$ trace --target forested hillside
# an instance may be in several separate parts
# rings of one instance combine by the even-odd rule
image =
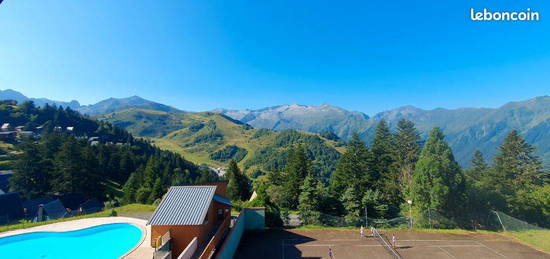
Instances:
[[[32,134],[22,135],[17,138],[3,139],[4,143],[9,142],[14,148],[13,156],[16,161],[12,169],[15,171],[9,182],[10,191],[20,192],[23,197],[32,198],[55,194],[72,193],[84,194],[88,198],[94,197],[103,200],[122,196],[120,186],[127,184],[124,189],[125,199],[129,202],[137,201],[148,203],[160,198],[167,186],[212,181],[218,177],[208,170],[202,170],[176,153],[162,150],[143,140],[135,138],[124,129],[84,116],[70,109],[46,105],[40,108],[35,107],[30,101],[17,106],[6,104],[0,104],[0,122],[13,125],[9,127],[23,126],[19,130]]]
[[[327,178],[335,168],[335,163],[341,155],[336,149],[343,143],[330,134],[326,135],[302,132],[293,130],[277,131],[263,129],[257,130],[248,125],[220,114],[211,112],[197,113],[183,113],[177,114],[138,109],[131,109],[103,115],[100,118],[113,124],[122,127],[139,136],[149,137],[159,147],[178,152],[195,163],[204,163],[215,166],[227,166],[228,161],[232,159],[237,161],[247,173],[254,174],[260,171],[275,171],[282,170],[285,165],[288,151],[290,147],[303,143],[307,150],[308,157],[313,160],[314,170]]]
[[[330,178],[328,185],[322,183],[320,175],[314,172],[303,146],[294,147],[286,158],[287,163],[283,170],[271,172],[255,180],[254,185],[257,196],[254,201],[246,202],[247,206],[266,206],[269,213],[286,215],[289,210],[297,210],[305,224],[348,226],[361,226],[366,216],[388,225],[404,216],[413,215],[414,227],[439,228],[498,229],[493,210],[503,212],[526,221],[546,227],[550,227],[550,175],[543,167],[532,146],[516,131],[507,132],[504,141],[500,142],[491,166],[484,160],[482,152],[476,151],[471,154],[473,166],[465,170],[458,164],[442,130],[437,127],[432,128],[426,141],[421,141],[419,133],[411,121],[399,120],[396,130],[391,130],[386,121],[382,120],[377,124],[371,147],[366,145],[357,135],[353,135]],[[240,175],[236,168],[230,171],[230,175]]]

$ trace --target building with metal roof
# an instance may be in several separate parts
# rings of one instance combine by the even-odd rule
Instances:
[[[175,259],[187,246],[195,237],[198,243],[198,247],[203,247],[210,240],[212,233],[217,233],[219,229],[226,228],[232,206],[230,200],[224,197],[227,187],[227,182],[214,183],[216,184],[181,186],[174,186],[169,189],[152,215],[147,223],[151,228],[151,245],[154,247],[162,247],[164,243],[162,239],[167,235],[171,237],[172,253]]]
[[[176,186],[170,188],[148,222],[149,225],[202,225],[211,202],[214,196],[216,188],[215,186]]]

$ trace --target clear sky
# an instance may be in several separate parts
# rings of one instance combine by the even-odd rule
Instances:
[[[330,104],[371,114],[404,105],[414,105],[422,108],[495,107],[509,101],[550,94],[550,1],[542,0],[435,0],[291,1],[193,0],[163,1],[139,0],[5,0],[0,6],[0,89],[12,88],[32,97],[43,97],[64,101],[76,99],[87,105],[109,97],[139,96],[190,111],[208,110],[219,107],[242,109],[295,103],[311,105]],[[531,9],[540,12],[541,21],[536,22],[470,22],[470,8],[484,9],[507,11]]]

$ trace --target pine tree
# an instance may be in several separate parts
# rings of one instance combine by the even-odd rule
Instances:
[[[374,218],[383,218],[387,216],[388,211],[389,207],[384,200],[384,198],[381,193],[377,190],[373,190],[369,189],[364,194],[362,201],[363,206],[367,208],[367,212],[369,217]]]
[[[44,195],[50,191],[50,178],[48,173],[44,167],[39,152],[38,146],[29,140],[25,140],[20,146],[22,153],[16,163],[15,167],[15,171],[9,182],[11,191],[19,192],[30,198],[38,197]]]
[[[136,193],[136,202],[143,204],[147,204],[150,203],[151,192],[151,188],[149,187],[143,186],[139,188]]]
[[[351,183],[355,182],[359,182],[359,187],[363,190],[370,187],[372,184],[370,177],[370,171],[371,155],[366,145],[359,137],[356,133],[353,133],[350,141],[348,142],[346,150],[340,159],[337,165],[336,170],[331,176],[330,181],[330,190],[333,196],[337,197],[341,197],[344,192]]]
[[[401,188],[404,192],[404,196],[410,199],[410,188],[412,185],[414,168],[420,153],[420,135],[416,129],[413,122],[402,118],[398,123],[397,127],[397,131],[395,135],[396,147],[396,164],[399,175],[399,181]]]
[[[428,139],[421,153],[414,172],[412,193],[413,205],[422,211],[434,210],[442,213],[445,215],[457,215],[460,209],[457,205],[462,203],[465,184],[459,165],[455,160],[451,149],[445,141],[443,133],[438,127],[434,127],[431,131]]]
[[[148,198],[148,203],[154,203],[156,200],[161,198],[164,193],[163,190],[163,188],[160,177],[155,182],[151,191],[151,193],[149,199]]]
[[[75,172],[75,177],[78,184],[75,187],[75,192],[83,194],[87,197],[95,197],[101,200],[103,200],[105,196],[105,187],[102,181],[107,175],[102,175],[97,159],[94,153],[90,147],[86,146],[81,149],[81,155],[80,170]]]
[[[65,193],[80,193],[78,187],[81,183],[79,178],[78,180],[79,171],[82,170],[81,163],[81,149],[73,138],[68,138],[62,145],[59,152],[56,155],[54,161],[54,178],[52,182],[52,189],[54,192]]]
[[[360,225],[362,221],[361,217],[363,208],[364,210],[362,199],[363,194],[361,193],[360,189],[356,184],[352,184],[345,190],[342,196],[342,204],[345,210],[345,214],[344,218],[347,224],[354,225]]]
[[[538,157],[534,155],[535,149],[520,136],[517,131],[513,130],[505,139],[503,143],[500,147],[500,153],[495,156],[493,160],[493,167],[488,172],[488,176],[483,181],[485,187],[493,191],[494,195],[491,204],[495,208],[519,216],[529,214],[525,210],[523,205],[529,203],[527,195],[520,194],[532,192],[538,186],[542,186],[545,181],[546,177],[543,170],[543,166]]]
[[[250,182],[247,176],[242,173],[237,164],[235,160],[230,160],[229,167],[226,175],[229,181],[227,191],[229,198],[235,200],[239,200],[243,201],[248,199],[251,193],[250,186]]]
[[[483,157],[483,155],[481,151],[480,150],[476,150],[473,155],[471,162],[471,166],[466,172],[468,177],[472,178],[474,180],[478,180],[485,175],[488,168],[489,168]]]
[[[520,136],[516,130],[512,130],[506,138],[500,148],[500,153],[494,157],[494,167],[493,171],[496,177],[502,179],[496,182],[496,187],[499,188],[504,187],[502,185],[508,185],[518,188],[530,185],[542,185],[544,177],[542,164],[538,157],[534,155],[535,149]]]
[[[123,202],[127,204],[136,202],[136,195],[137,191],[139,188],[137,173],[132,173],[134,174],[131,174],[124,186],[122,192],[123,190]]]
[[[305,224],[319,224],[321,217],[320,210],[320,206],[322,199],[321,195],[323,186],[317,177],[312,173],[304,178],[304,183],[301,187],[301,193],[299,197],[299,203],[298,208],[300,216],[302,220]]]
[[[389,216],[396,216],[399,212],[399,207],[402,202],[401,192],[400,191],[398,170],[396,166],[396,142],[394,137],[391,133],[388,125],[385,120],[381,120],[377,126],[375,135],[373,139],[372,150],[374,164],[372,174],[376,180],[375,190],[379,190],[382,194],[389,207]]]
[[[285,175],[284,180],[285,181],[283,185],[286,206],[290,209],[296,209],[298,204],[298,198],[301,192],[300,188],[303,184],[305,177],[312,172],[311,163],[306,154],[303,146],[300,145],[295,148],[290,150],[287,163],[284,174]]]

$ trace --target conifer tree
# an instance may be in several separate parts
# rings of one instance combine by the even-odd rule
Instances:
[[[516,130],[512,130],[500,147],[500,153],[495,156],[493,160],[493,166],[488,172],[488,176],[483,181],[484,186],[492,191],[494,195],[491,201],[491,206],[496,209],[511,213],[517,216],[529,214],[524,205],[529,203],[530,199],[527,194],[543,184],[548,177],[543,170],[543,166],[538,157],[534,155],[535,149],[523,139]]]
[[[516,130],[512,130],[499,148],[500,152],[494,158],[494,167],[493,171],[496,188],[501,189],[505,193],[506,186],[517,188],[521,188],[532,184],[535,185],[542,185],[544,177],[542,164],[538,157],[534,155],[535,148],[528,144]]]
[[[417,163],[414,173],[412,193],[413,205],[423,211],[434,210],[445,215],[453,215],[453,212],[458,212],[461,208],[456,204],[462,204],[465,184],[459,165],[455,160],[451,149],[448,144],[444,141],[444,134],[438,127],[434,127],[431,131]]]
[[[298,198],[300,194],[301,190],[300,189],[303,184],[305,177],[312,172],[311,163],[306,154],[303,145],[298,145],[289,152],[288,160],[285,168],[284,175],[284,182],[283,186],[286,205],[289,209],[296,209],[298,204]]]
[[[46,168],[44,168],[39,152],[39,147],[29,140],[25,140],[20,146],[22,153],[15,166],[15,171],[9,182],[11,191],[19,192],[30,198],[38,197],[50,191],[50,182],[49,175]]]
[[[152,188],[150,196],[148,200],[148,203],[154,203],[155,201],[156,200],[161,198],[163,194],[163,188],[160,177],[159,179],[158,177]]]
[[[363,196],[357,184],[352,184],[345,190],[342,196],[342,204],[345,210],[345,214],[344,218],[347,223],[353,225],[360,225],[362,218],[361,220],[362,211],[364,207],[362,202]]]
[[[385,120],[381,120],[377,125],[375,135],[373,139],[372,148],[372,154],[373,158],[374,166],[372,173],[375,181],[381,181],[385,178],[394,173],[391,171],[394,170],[393,165],[396,159],[395,150],[395,141],[393,136],[390,131],[389,127]]]
[[[372,182],[370,176],[370,171],[371,155],[366,145],[359,137],[356,133],[353,133],[350,141],[348,142],[346,150],[340,159],[337,165],[336,170],[331,176],[330,181],[330,190],[333,196],[337,197],[341,197],[344,192],[351,183],[358,182],[361,189],[364,190],[372,185]]]
[[[467,176],[473,179],[474,180],[479,180],[485,175],[488,168],[489,168],[483,157],[483,155],[481,151],[480,150],[476,150],[473,155],[471,162],[471,166],[467,171],[466,169]]]
[[[384,200],[384,198],[381,193],[377,190],[373,190],[369,189],[364,194],[362,201],[363,206],[367,208],[367,213],[370,218],[383,218],[387,216],[388,211],[389,207]]]
[[[372,174],[376,180],[376,185],[374,189],[380,191],[389,207],[389,216],[396,216],[399,212],[399,207],[402,202],[401,192],[400,191],[398,170],[396,166],[396,142],[394,137],[391,133],[388,125],[385,120],[381,120],[377,126],[372,146],[373,164],[373,169]]]
[[[81,165],[81,151],[76,141],[72,138],[68,138],[61,146],[60,151],[56,155],[54,161],[54,178],[52,184],[52,189],[54,192],[65,193],[80,193],[78,187],[81,183],[77,176],[79,175],[79,171],[82,170]]]
[[[227,191],[229,198],[235,200],[239,200],[243,201],[248,199],[251,193],[250,186],[250,182],[247,176],[242,173],[237,164],[235,160],[230,160],[229,167],[226,175],[229,181]]]
[[[418,157],[420,153],[420,135],[416,129],[413,122],[402,118],[397,125],[397,131],[395,135],[396,147],[396,164],[399,175],[399,182],[405,197],[410,198],[410,187],[412,186],[413,174],[416,162],[418,161]]]
[[[124,186],[122,192],[123,190],[123,201],[128,204],[136,202],[136,194],[139,187],[137,173],[132,173],[134,174],[131,174]]]
[[[298,207],[299,213],[301,218],[305,224],[319,224],[321,218],[320,211],[320,206],[322,198],[321,195],[323,187],[321,183],[318,178],[312,172],[305,177],[304,183],[301,187],[301,193],[299,197],[299,203]]]
[[[146,204],[150,203],[151,192],[151,188],[146,186],[142,186],[137,190],[136,195],[136,202],[144,204]]]

